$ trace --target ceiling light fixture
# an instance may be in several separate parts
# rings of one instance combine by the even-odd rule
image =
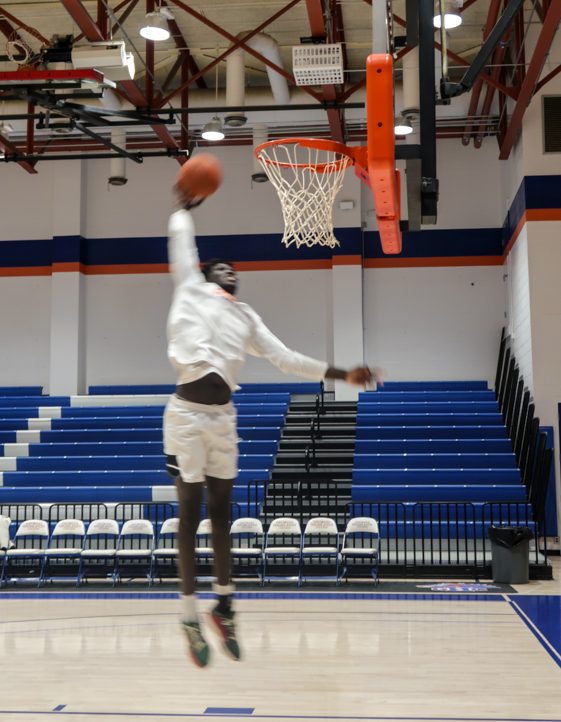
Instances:
[[[218,141],[223,140],[225,136],[220,119],[216,115],[208,122],[204,126],[201,134],[203,139],[210,141]]]
[[[204,125],[200,136],[205,140],[213,142],[224,140],[225,135],[221,120],[216,114],[211,120]],[[215,67],[215,102],[217,105],[218,99],[218,62]]]
[[[401,116],[395,120],[394,131],[396,136],[403,136],[411,134],[413,131],[413,127],[411,121],[405,117]]]
[[[462,19],[461,15],[454,13],[445,13],[444,18],[444,28],[447,30],[456,28],[462,24]],[[433,20],[434,27],[441,28],[441,15],[436,15]]]
[[[139,32],[141,36],[148,40],[155,41],[161,41],[168,40],[170,36],[170,32],[168,28],[167,20],[173,19],[172,13],[166,8],[159,7],[154,11],[146,14],[145,19],[145,23]]]

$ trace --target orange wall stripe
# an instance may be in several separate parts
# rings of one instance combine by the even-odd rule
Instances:
[[[85,266],[79,262],[56,262],[52,264],[52,272],[79,272],[84,273]]]
[[[0,277],[13,277],[36,276],[51,276],[51,266],[44,266],[42,267],[0,267]]]
[[[364,268],[404,268],[427,267],[444,267],[467,266],[495,266],[502,265],[503,261],[503,256],[460,256],[456,257],[396,258],[387,258],[365,259],[364,264]]]
[[[362,257],[359,255],[340,255],[332,257],[332,266],[341,265],[362,265]]]
[[[168,273],[169,268],[167,264],[119,264],[115,265],[93,265],[85,266],[83,272],[86,275],[103,275],[136,274]]]

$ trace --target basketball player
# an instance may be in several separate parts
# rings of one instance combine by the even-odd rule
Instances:
[[[209,648],[202,631],[196,605],[195,586],[195,542],[204,487],[206,485],[208,514],[211,520],[214,561],[216,605],[210,613],[210,621],[220,635],[224,651],[234,660],[240,660],[240,649],[236,637],[232,597],[229,527],[230,497],[238,469],[236,415],[231,399],[246,354],[264,357],[284,372],[312,380],[339,379],[361,386],[381,380],[379,371],[360,366],[347,372],[289,349],[273,335],[253,309],[236,298],[238,276],[230,263],[219,260],[209,262],[200,270],[190,209],[201,202],[200,198],[185,202],[184,196],[179,203],[184,206],[170,216],[168,256],[175,289],[168,320],[168,356],[177,373],[176,393],[169,399],[164,416],[164,442],[168,471],[175,479],[178,492],[180,517],[178,540],[182,598],[182,625],[188,640],[191,656],[196,666],[205,667],[209,660]]]

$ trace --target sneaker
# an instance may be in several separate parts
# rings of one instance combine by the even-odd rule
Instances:
[[[199,667],[206,667],[209,661],[210,652],[208,644],[202,634],[199,622],[187,622],[183,621],[182,626],[187,638],[191,657],[195,665]]]
[[[220,613],[216,607],[210,612],[210,619],[221,638],[223,650],[231,659],[236,661],[240,660],[241,655],[239,645],[236,638],[236,633],[234,621],[234,611],[227,614]]]

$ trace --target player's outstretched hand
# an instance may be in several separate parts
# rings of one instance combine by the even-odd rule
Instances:
[[[345,380],[350,384],[355,385],[364,386],[376,384],[383,386],[383,381],[384,375],[382,369],[378,367],[371,369],[367,367],[358,367],[348,372]]]

